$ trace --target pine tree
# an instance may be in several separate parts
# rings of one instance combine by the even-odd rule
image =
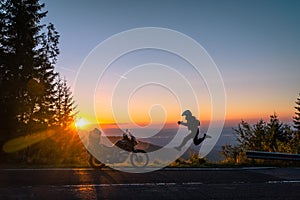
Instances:
[[[299,97],[295,103],[296,103],[296,106],[294,108],[296,109],[295,114],[296,116],[293,117],[294,128],[299,132],[300,132],[300,97]],[[300,92],[299,95],[300,96]]]
[[[44,4],[40,4],[37,0],[1,0],[0,14],[1,18],[0,23],[0,73],[0,106],[4,109],[1,109],[0,114],[1,118],[6,120],[0,127],[1,132],[10,133],[8,132],[24,134],[40,130],[57,124],[54,119],[57,114],[57,86],[58,74],[53,70],[59,53],[58,45],[59,39],[59,35],[53,24],[42,24],[41,20],[46,16],[47,12],[42,11]],[[71,92],[69,96],[71,99]]]
[[[46,130],[48,128],[55,129],[57,134],[54,138],[66,138],[63,134],[68,126],[73,123],[75,107],[71,91],[67,84],[54,69],[59,51],[58,45],[59,39],[59,35],[53,24],[42,24],[41,20],[46,16],[47,12],[43,11],[44,4],[40,4],[38,0],[0,0],[0,108],[0,146],[9,139],[19,135],[25,135]],[[40,159],[38,155],[41,149],[36,146],[29,146],[16,157],[22,156],[21,161],[32,163]],[[2,159],[1,150],[0,152],[0,159]]]
[[[295,114],[294,118],[293,116],[293,121],[294,125],[292,126],[295,128],[293,142],[292,146],[293,145],[296,152],[297,153],[299,154],[300,152],[300,97],[299,97],[295,103],[296,103],[296,106],[294,108],[296,109]],[[300,92],[299,95],[300,96]]]
[[[55,114],[55,97],[56,93],[55,89],[56,85],[56,80],[59,74],[54,71],[54,64],[56,63],[57,55],[59,54],[58,43],[59,36],[57,31],[55,30],[54,25],[50,23],[46,28],[46,33],[42,33],[41,38],[41,47],[38,52],[39,58],[36,65],[40,67],[37,70],[38,78],[39,76],[40,85],[43,91],[43,95],[38,98],[36,103],[39,109],[38,109],[33,113],[31,122],[34,121],[33,126],[37,127],[37,123],[40,127],[44,128],[55,125],[51,123],[51,120]]]
[[[56,82],[55,103],[55,116],[53,119],[53,124],[64,129],[68,128],[70,125],[74,123],[74,118],[76,114],[75,110],[76,110],[75,102],[74,102],[72,94],[70,87],[67,86],[67,82],[65,78],[64,79],[59,76]]]

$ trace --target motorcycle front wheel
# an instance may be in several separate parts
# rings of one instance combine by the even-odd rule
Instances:
[[[131,153],[130,158],[130,159],[132,166],[136,167],[137,168],[142,168],[146,166],[147,166],[148,162],[149,162],[149,158],[147,153],[143,150],[137,149],[135,152]]]
[[[106,165],[96,159],[94,156],[90,155],[89,160],[89,164],[94,168],[101,168],[105,166]]]

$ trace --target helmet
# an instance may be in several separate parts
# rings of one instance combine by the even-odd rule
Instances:
[[[185,110],[182,114],[182,116],[192,116],[192,114],[190,110]]]

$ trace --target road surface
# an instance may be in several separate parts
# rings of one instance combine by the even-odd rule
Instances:
[[[90,199],[155,199],[245,199],[300,199],[300,168],[257,168],[221,169],[165,169],[149,173],[141,174],[126,173],[108,169],[101,170],[87,169],[0,169],[0,199]]]

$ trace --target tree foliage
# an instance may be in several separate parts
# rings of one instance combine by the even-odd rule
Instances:
[[[55,101],[54,103],[55,113],[52,124],[53,124],[64,129],[68,128],[68,127],[73,121],[76,114],[77,113],[73,111],[76,109],[75,102],[73,98],[71,90],[67,83],[66,79],[61,77],[62,76],[58,76],[56,81],[55,90]]]
[[[75,103],[71,100],[63,105],[58,106],[60,99],[60,93],[64,93],[62,98],[72,99],[72,94],[68,90],[66,83],[62,83],[58,74],[54,70],[54,66],[56,62],[59,51],[58,45],[59,39],[59,35],[53,24],[42,24],[41,20],[46,16],[47,12],[42,11],[44,4],[40,4],[37,0],[2,0],[0,11],[1,20],[0,41],[0,89],[1,93],[0,102],[1,109],[0,114],[2,119],[5,119],[1,125],[2,132],[13,134],[25,134],[59,124],[64,124],[64,126],[71,121],[73,105]],[[62,106],[68,107],[63,113],[61,112]]]
[[[299,154],[300,150],[300,97],[299,97],[298,97],[295,103],[296,103],[296,106],[294,107],[296,111],[295,112],[295,116],[293,118],[293,123],[294,123],[293,127],[294,127],[296,131],[295,132],[295,138],[293,142],[295,147],[296,146],[297,146],[298,152]],[[300,96],[300,92],[299,95]]]
[[[43,11],[44,5],[37,0],[0,0],[0,108],[0,145],[2,146],[4,142],[11,138],[42,131],[50,128],[63,130],[73,123],[75,105],[70,89],[67,85],[66,80],[61,78],[54,68],[59,54],[59,50],[58,46],[59,40],[59,35],[52,23],[47,24],[41,23],[43,18],[47,16],[47,11]],[[33,148],[29,147],[26,151],[31,153]]]
[[[300,131],[300,97],[299,98],[298,96],[296,103],[295,101],[296,105],[295,107],[294,107],[296,111],[295,112],[295,116],[293,118],[294,127],[299,133]],[[299,97],[300,95],[300,94],[299,92]]]
[[[225,156],[227,160],[232,161],[237,163],[242,162],[246,159],[246,150],[263,151],[274,152],[299,153],[299,140],[296,136],[295,131],[289,125],[281,123],[276,114],[270,116],[269,123],[262,120],[258,121],[256,124],[252,125],[244,121],[238,124],[238,127],[234,129],[234,134],[237,139],[237,142],[235,146],[230,145],[226,145],[222,147],[222,151],[221,153]]]

